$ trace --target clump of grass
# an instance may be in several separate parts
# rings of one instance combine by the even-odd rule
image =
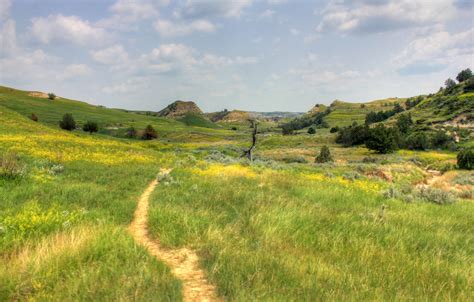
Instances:
[[[459,174],[456,175],[454,179],[454,183],[456,184],[463,185],[474,185],[474,171],[473,173]]]
[[[355,171],[349,171],[345,173],[342,176],[344,179],[354,181],[352,180],[360,179],[362,177],[361,174]]]
[[[282,161],[286,163],[307,163],[307,161],[303,156],[299,155],[289,155],[282,158]]]
[[[7,153],[0,156],[0,179],[4,179],[8,180],[17,179],[22,177],[26,175],[27,171],[26,164],[23,163],[18,155],[14,153]]]

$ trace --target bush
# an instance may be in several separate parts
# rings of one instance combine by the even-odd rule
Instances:
[[[130,138],[136,138],[137,134],[137,132],[135,128],[133,127],[129,127],[131,128],[128,128],[126,132],[125,137]]]
[[[309,134],[315,134],[316,132],[316,130],[312,127],[310,127],[307,132]]]
[[[31,120],[37,122],[38,120],[38,118],[33,112],[30,117]]]
[[[307,161],[303,156],[299,156],[299,155],[297,156],[287,156],[281,159],[286,163],[307,163]]]
[[[48,93],[48,99],[53,100],[57,97],[56,96],[54,93]]]
[[[10,180],[19,178],[23,177],[26,173],[26,165],[21,162],[19,156],[13,153],[7,153],[0,156],[0,179],[5,179]]]
[[[457,156],[457,164],[460,169],[464,169],[471,170],[474,168],[474,148],[467,148],[469,149],[464,149],[459,152]]]
[[[330,130],[330,133],[335,133],[339,131],[339,127],[337,125],[336,127],[332,127]]]
[[[410,150],[425,150],[429,148],[429,143],[428,138],[425,133],[421,132],[417,132],[419,133],[415,133],[408,136],[405,142],[405,147]]]
[[[451,137],[450,136],[446,134],[446,132],[442,130],[438,130],[438,131],[434,133],[434,134],[431,138],[431,143],[434,148],[446,148],[450,145],[448,144],[453,141]]]
[[[99,128],[97,123],[96,122],[88,121],[83,125],[83,131],[88,132],[91,134],[95,132],[98,132]]]
[[[380,124],[374,128],[369,130],[368,138],[365,143],[367,148],[375,151],[382,154],[390,153],[398,149],[398,144],[399,136],[398,129],[394,128],[385,127],[384,125]]]
[[[355,124],[348,127],[345,127],[339,130],[338,135],[336,138],[336,142],[341,144],[346,147],[363,144],[367,138],[368,132],[369,131],[367,126],[364,126]]]
[[[64,115],[62,121],[59,122],[59,125],[62,129],[70,131],[74,130],[76,127],[76,123],[72,115],[73,114],[68,113]]]
[[[455,198],[452,193],[446,192],[442,190],[436,188],[428,187],[421,187],[416,193],[416,197],[424,201],[430,202],[442,205],[443,204],[450,204],[455,202]]]
[[[317,163],[321,163],[332,162],[333,160],[329,149],[325,144],[321,149],[321,150],[318,156],[316,157],[315,162]]]
[[[232,127],[231,130],[236,131],[239,129],[236,127]]]
[[[159,136],[158,135],[155,129],[150,125],[148,125],[145,129],[142,136],[142,139],[146,140],[150,140],[155,139]]]
[[[404,114],[400,114],[398,118],[396,124],[401,133],[408,133],[413,125],[413,121],[410,113],[406,113]]]

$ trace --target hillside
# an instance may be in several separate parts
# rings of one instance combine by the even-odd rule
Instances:
[[[192,134],[195,139],[204,140],[212,140],[231,133],[226,134],[221,131],[217,132],[211,129],[215,125],[210,125],[208,121],[196,121],[203,118],[187,118],[183,115],[177,119],[172,119],[161,117],[157,117],[150,114],[141,114],[119,109],[113,109],[92,105],[84,102],[63,98],[59,98],[54,100],[50,100],[35,93],[33,97],[30,92],[15,89],[7,87],[0,86],[0,105],[15,111],[26,117],[30,117],[34,113],[38,118],[40,123],[54,128],[58,128],[58,123],[66,113],[71,113],[80,128],[87,121],[96,121],[99,125],[99,133],[120,137],[124,136],[126,132],[131,126],[138,130],[143,129],[148,125],[152,125],[158,132],[160,137],[175,141],[181,141],[185,139],[184,133]]]
[[[331,127],[339,126],[340,127],[348,126],[355,122],[359,124],[364,124],[366,114],[373,111],[391,110],[396,103],[403,104],[406,99],[402,98],[388,98],[386,99],[377,100],[365,103],[355,103],[345,102],[338,100],[333,101],[329,107],[331,111],[324,119],[329,125]]]
[[[172,103],[157,113],[157,116],[162,117],[171,117],[173,118],[180,117],[184,116],[189,113],[196,114],[203,114],[202,110],[193,102],[191,101],[183,101],[179,100]]]

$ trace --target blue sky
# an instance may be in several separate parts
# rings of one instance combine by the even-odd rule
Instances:
[[[345,1],[238,0],[234,1],[196,0],[173,1],[169,0],[53,0],[0,0],[0,84],[28,90],[52,91],[56,94],[107,106],[133,109],[158,110],[176,99],[193,100],[205,111],[232,109],[263,111],[306,111],[317,103],[328,104],[336,99],[357,102],[396,96],[403,97],[436,91],[448,77],[454,77],[461,68],[474,67],[474,13],[472,0],[361,0]]]

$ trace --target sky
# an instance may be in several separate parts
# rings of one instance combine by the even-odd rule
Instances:
[[[406,97],[438,91],[448,77],[454,78],[461,69],[474,67],[474,0],[330,0],[326,1],[278,0],[0,0],[0,84],[20,89],[53,92],[58,95],[108,107],[157,111],[175,100],[193,100],[205,111],[232,109],[259,111],[307,111],[317,103],[329,104],[336,99],[352,102],[360,102],[391,97]]]

